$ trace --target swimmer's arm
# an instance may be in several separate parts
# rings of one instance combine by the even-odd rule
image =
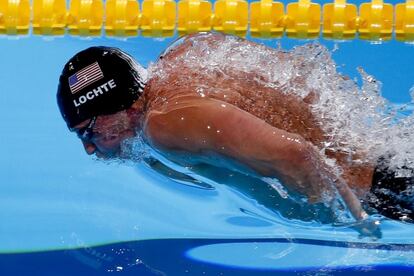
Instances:
[[[365,215],[357,198],[343,181],[332,176],[314,147],[300,136],[273,127],[262,120],[234,106],[215,100],[200,100],[196,99],[187,101],[165,112],[152,111],[148,114],[144,129],[146,135],[154,146],[161,149],[191,152],[197,154],[219,153],[246,165],[264,176],[276,177],[282,181],[287,187],[307,195],[312,202],[320,200],[322,192],[331,192],[331,183],[335,182],[339,191],[355,218],[360,219]]]

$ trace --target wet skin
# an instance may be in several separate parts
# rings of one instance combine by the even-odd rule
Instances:
[[[370,187],[373,169],[370,164],[357,164],[345,153],[324,152],[328,156],[335,159],[343,171],[342,175],[334,175],[323,160],[319,152],[327,137],[320,127],[320,124],[312,114],[310,105],[315,99],[315,93],[310,92],[308,97],[302,99],[265,86],[261,82],[255,81],[255,75],[242,73],[235,68],[229,68],[225,78],[219,75],[213,77],[206,74],[181,65],[177,57],[184,55],[195,40],[204,41],[213,47],[226,37],[220,34],[194,35],[168,52],[159,62],[167,64],[177,63],[179,70],[172,71],[162,78],[155,76],[148,80],[144,93],[130,109],[112,115],[98,116],[94,129],[95,136],[89,141],[83,141],[86,152],[105,158],[118,156],[122,140],[133,136],[136,129],[142,129],[149,143],[161,150],[175,152],[187,152],[196,155],[219,154],[239,162],[265,176],[277,177],[290,189],[308,196],[311,203],[320,201],[323,192],[330,193],[334,184],[355,217],[360,219],[366,216],[351,188],[360,196],[366,193]],[[197,90],[200,84],[216,91],[201,97]],[[289,53],[275,53],[280,58],[289,58]],[[88,120],[75,127],[80,128],[87,125]],[[241,43],[248,43],[254,47],[254,43],[243,40]]]

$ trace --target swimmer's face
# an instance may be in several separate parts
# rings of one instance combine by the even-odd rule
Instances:
[[[75,126],[74,131],[78,133],[83,129],[87,127],[90,127],[89,131],[90,133],[89,137],[79,137],[83,143],[85,151],[89,154],[96,154],[97,157],[104,158],[109,158],[118,156],[120,152],[122,142],[126,139],[135,136],[135,128],[134,119],[129,115],[127,111],[121,111],[114,114],[97,116],[95,122],[91,124],[91,120],[87,120]]]

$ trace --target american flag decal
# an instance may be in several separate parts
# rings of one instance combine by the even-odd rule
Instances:
[[[79,91],[85,87],[103,78],[104,77],[100,67],[99,66],[98,62],[96,62],[82,69],[76,73],[69,77],[69,86],[72,93],[73,94],[77,93]]]

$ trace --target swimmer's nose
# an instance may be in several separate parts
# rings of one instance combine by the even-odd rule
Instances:
[[[82,141],[84,148],[88,155],[92,155],[96,150],[97,149],[95,145],[91,143],[84,142]]]

